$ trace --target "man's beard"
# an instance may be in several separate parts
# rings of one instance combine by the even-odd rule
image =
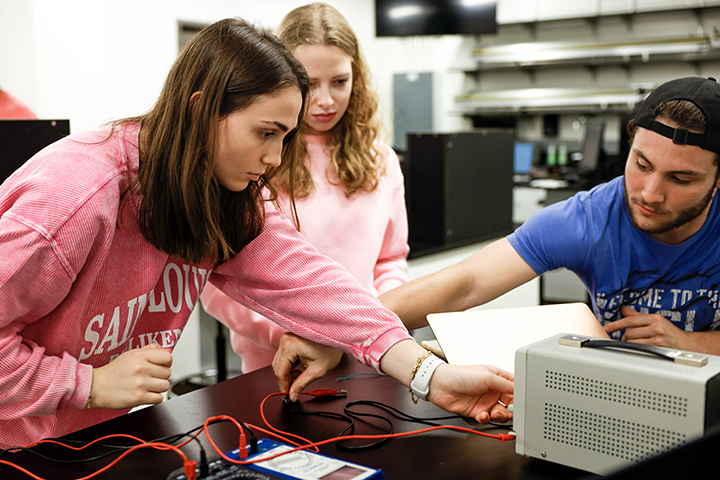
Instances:
[[[644,233],[649,235],[665,233],[683,226],[698,217],[706,208],[712,200],[715,189],[715,183],[709,190],[705,196],[696,204],[680,212],[675,219],[672,219],[650,228],[641,227],[636,220],[637,213],[632,208],[630,200],[628,197],[628,191],[626,181],[624,179],[624,194],[627,207],[632,222],[634,226]],[[648,204],[640,200],[636,202],[653,210],[652,204]]]

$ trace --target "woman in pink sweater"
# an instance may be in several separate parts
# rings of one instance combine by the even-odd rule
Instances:
[[[344,17],[333,7],[319,2],[292,10],[279,24],[277,35],[303,64],[311,79],[311,90],[305,117],[307,127],[299,142],[306,161],[299,168],[294,199],[302,235],[322,253],[339,263],[375,296],[407,282],[408,230],[403,177],[397,156],[390,147],[378,138],[380,127],[377,117],[377,99],[370,86],[369,73],[354,32]],[[242,368],[246,373],[271,364],[285,329],[263,316],[240,305],[211,284],[200,295],[204,309],[229,327],[233,349],[242,357]],[[290,164],[286,162],[272,182],[280,194],[278,201],[284,218],[290,218],[292,211],[289,189]]]
[[[301,64],[273,36],[237,19],[224,19],[204,29],[183,50],[172,67],[158,101],[148,113],[98,130],[71,135],[39,152],[0,186],[0,446],[23,445],[45,437],[59,436],[117,416],[138,405],[161,402],[169,383],[173,349],[207,281],[240,303],[259,312],[298,335],[337,348],[405,383],[422,352],[393,313],[386,310],[348,272],[318,252],[262,198],[265,189],[272,200],[275,195],[270,180],[281,162],[295,162],[296,140],[292,134],[301,123],[310,82]],[[487,421],[490,415],[507,416],[496,404],[499,397],[512,391],[510,376],[493,368],[440,365],[431,379],[429,399],[446,409]]]

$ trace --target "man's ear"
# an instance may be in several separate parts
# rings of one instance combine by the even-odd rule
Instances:
[[[195,104],[201,94],[201,91],[197,91],[192,94],[190,98],[189,103],[190,112],[192,113]]]

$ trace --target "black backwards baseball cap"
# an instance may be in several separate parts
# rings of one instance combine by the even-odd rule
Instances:
[[[720,86],[714,78],[690,77],[685,77],[666,82],[655,89],[641,105],[634,119],[634,123],[639,126],[653,131],[672,140],[676,144],[697,146],[720,155]],[[657,107],[671,100],[686,100],[692,102],[703,112],[707,120],[706,132],[702,134],[694,133],[684,129],[676,129],[655,121]]]

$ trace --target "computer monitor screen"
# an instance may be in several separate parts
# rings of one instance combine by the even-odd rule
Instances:
[[[522,175],[530,174],[532,168],[534,151],[534,147],[533,143],[527,142],[515,142],[514,147],[514,173]]]
[[[0,120],[0,184],[27,160],[40,150],[70,133],[69,120],[16,120]]]
[[[605,122],[587,122],[586,127],[585,134],[581,143],[580,153],[583,155],[578,164],[578,169],[580,173],[592,173],[597,170],[602,151],[603,138]]]

